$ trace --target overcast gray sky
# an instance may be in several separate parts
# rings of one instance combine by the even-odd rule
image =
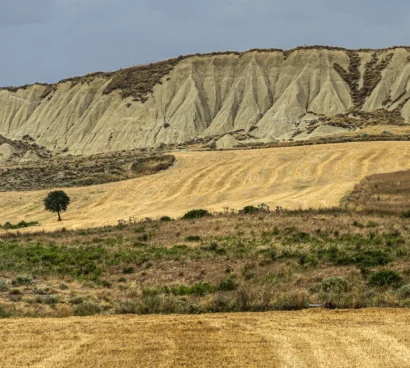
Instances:
[[[155,61],[190,53],[230,50],[242,51],[252,48],[291,48],[301,45],[321,44],[351,48],[367,47],[372,48],[409,44],[410,30],[409,14],[410,1],[402,0],[277,0],[0,0],[0,86],[19,85],[36,82],[56,82],[60,79],[95,71],[106,71],[137,64]]]

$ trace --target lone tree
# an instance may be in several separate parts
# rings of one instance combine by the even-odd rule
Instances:
[[[70,199],[67,194],[63,191],[61,190],[57,190],[59,191],[53,191],[49,193],[48,194],[43,200],[45,207],[46,210],[58,214],[58,221],[61,221],[61,218],[60,213],[67,210],[67,208],[70,203]]]

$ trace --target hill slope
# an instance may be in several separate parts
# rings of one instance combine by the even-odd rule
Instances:
[[[276,50],[257,50],[244,53],[219,53],[182,57],[155,64],[131,68],[109,73],[96,73],[63,81],[55,85],[34,85],[0,90],[0,133],[8,138],[19,139],[28,135],[40,145],[52,151],[67,150],[75,155],[144,147],[162,143],[179,143],[202,137],[211,137],[241,130],[255,138],[270,141],[274,139],[307,138],[311,135],[318,136],[351,130],[366,124],[404,124],[410,122],[410,92],[408,85],[410,74],[410,55],[407,48],[353,51],[336,48],[312,47],[288,51]]]
[[[364,177],[371,174],[410,169],[410,142],[369,142],[365,144],[357,143],[335,144],[326,145],[217,152],[178,152],[174,154],[178,162],[170,169],[153,175],[126,181],[82,188],[70,188],[66,191],[72,199],[70,209],[64,216],[63,224],[56,222],[55,216],[44,211],[42,201],[47,191],[0,193],[0,222],[38,221],[49,230],[57,227],[78,228],[115,224],[120,219],[126,219],[130,216],[140,217],[179,216],[194,208],[203,208],[220,211],[225,207],[240,209],[246,205],[264,202],[272,207],[278,205],[288,208],[309,207],[313,208],[338,205],[342,196]]]

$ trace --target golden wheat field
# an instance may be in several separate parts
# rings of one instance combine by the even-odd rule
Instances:
[[[42,201],[47,191],[0,193],[0,222],[39,221],[44,228],[52,230],[58,227],[74,228],[95,227],[111,224],[116,224],[119,219],[127,219],[131,216],[138,217],[180,216],[190,209],[197,208],[220,211],[225,207],[239,209],[247,205],[256,205],[263,202],[271,206],[278,205],[287,208],[309,207],[313,208],[338,205],[341,197],[364,177],[370,174],[389,172],[410,168],[410,142],[369,142],[265,149],[212,152],[176,152],[177,163],[171,169],[149,176],[126,181],[82,188],[71,188],[66,190],[72,200],[69,210],[63,217],[63,223],[57,223],[56,216],[44,211]]]
[[[372,309],[357,311],[334,311],[312,310],[297,312],[251,313],[189,316],[127,316],[54,319],[39,320],[35,319],[4,320],[0,328],[0,345],[1,367],[185,367],[350,367],[372,368],[379,367],[410,367],[410,310]]]

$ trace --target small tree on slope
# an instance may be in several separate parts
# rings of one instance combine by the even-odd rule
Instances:
[[[67,208],[70,203],[70,199],[67,194],[63,191],[61,190],[57,190],[59,191],[53,191],[49,193],[48,194],[43,200],[44,205],[46,210],[58,214],[58,221],[61,221],[61,218],[60,213],[67,210]]]

